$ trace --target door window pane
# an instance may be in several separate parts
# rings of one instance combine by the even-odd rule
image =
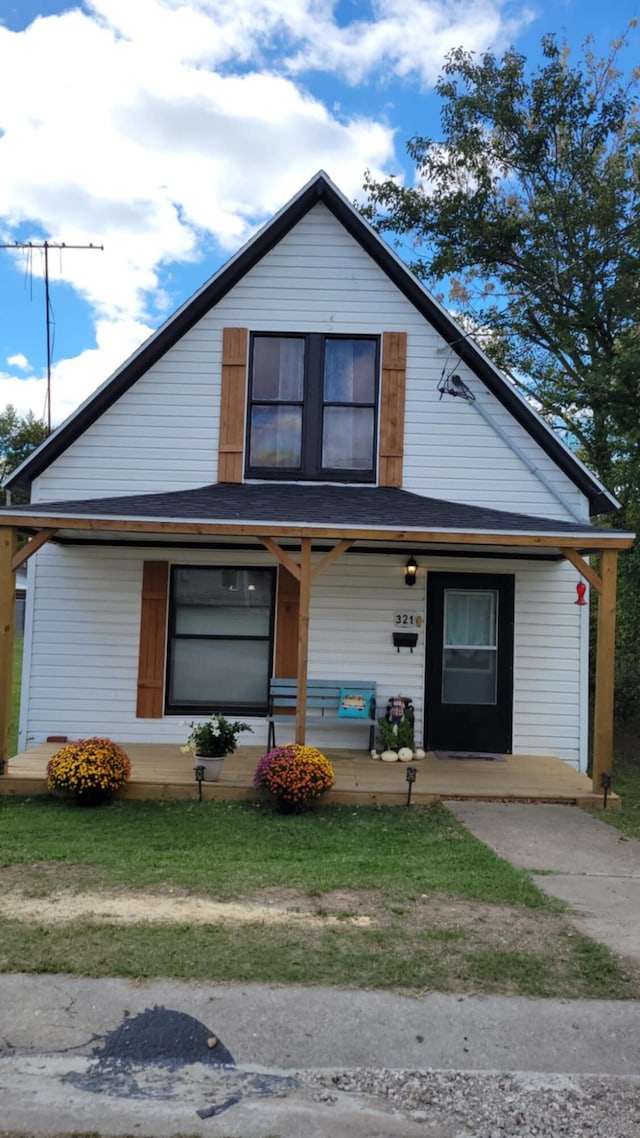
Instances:
[[[497,652],[493,649],[445,649],[443,663],[442,702],[458,704],[495,704],[497,700]]]
[[[497,591],[487,591],[445,590],[445,612],[444,641],[445,645],[463,646],[496,646],[497,610]]]
[[[366,470],[371,468],[373,464],[374,420],[373,409],[352,407],[326,407],[324,412],[322,466],[329,469]]]
[[[495,704],[497,700],[497,623],[498,595],[496,590],[445,590],[444,603],[444,635],[442,681],[442,702],[464,704]]]

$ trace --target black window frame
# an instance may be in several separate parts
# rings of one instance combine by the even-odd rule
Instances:
[[[378,443],[381,379],[381,336],[376,334],[348,334],[254,331],[250,336],[247,406],[245,441],[245,477],[263,480],[376,483],[378,464]],[[263,338],[296,339],[305,341],[303,383],[302,400],[266,401],[252,397],[255,340]],[[372,463],[368,469],[339,468],[322,467],[323,415],[324,407],[372,407],[373,413]],[[324,400],[324,374],[325,346],[328,341],[346,341],[371,341],[375,346],[374,402],[355,402],[349,403]],[[253,406],[302,406],[301,462],[298,467],[267,467],[251,464],[251,434],[252,410]]]
[[[262,565],[210,564],[202,565],[176,564],[170,566],[166,664],[165,669],[165,688],[164,711],[166,715],[210,715],[214,710],[233,717],[238,715],[261,716],[268,714],[269,684],[273,667],[274,653],[277,568]],[[268,574],[271,579],[271,600],[269,622],[268,636],[255,636],[243,635],[231,638],[229,634],[176,634],[176,601],[175,574],[186,569],[194,571],[228,570],[236,573],[246,570]],[[259,704],[245,701],[231,704],[216,700],[214,696],[206,701],[175,704],[170,702],[170,681],[173,659],[173,646],[176,640],[221,640],[227,642],[231,639],[256,642],[269,642],[269,673],[266,678],[264,701]]]

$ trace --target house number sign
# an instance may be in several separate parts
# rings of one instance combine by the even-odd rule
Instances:
[[[420,613],[404,611],[395,613],[393,617],[393,623],[395,628],[402,629],[418,629],[422,627],[423,622],[423,618]]]

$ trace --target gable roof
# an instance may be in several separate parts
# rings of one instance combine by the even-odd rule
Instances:
[[[458,355],[587,498],[591,514],[606,513],[618,508],[617,501],[561,440],[474,342],[464,335],[456,322],[321,170],[315,177],[181,307],[6,480],[6,487],[26,487],[58,457],[218,302],[320,202],[325,206],[447,343],[455,347]]]

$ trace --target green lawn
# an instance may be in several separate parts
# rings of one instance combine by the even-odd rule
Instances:
[[[18,634],[15,639],[14,650],[13,673],[12,704],[9,739],[9,755],[15,754],[17,750],[18,727],[20,700],[21,676],[23,652],[23,634]]]
[[[97,810],[84,810],[56,798],[0,799],[0,908],[10,895],[45,897],[62,889],[87,894],[100,889],[124,896],[131,890],[166,897],[176,892],[247,903],[280,896],[295,908],[296,900],[319,915],[330,912],[346,918],[332,923],[268,925],[264,921],[150,925],[141,921],[118,926],[76,920],[61,924],[0,919],[0,971],[73,972],[86,975],[160,976],[246,982],[339,984],[344,986],[575,997],[623,998],[640,996],[638,978],[626,974],[605,949],[576,934],[565,921],[560,904],[545,898],[525,876],[477,841],[442,807],[423,810],[323,807],[310,815],[282,817],[250,803],[118,802]],[[603,816],[624,832],[640,837],[640,770],[633,733],[620,749],[612,785],[623,798],[623,809]],[[16,751],[22,641],[16,640],[10,754]],[[373,913],[370,927],[353,927],[348,916]]]
[[[596,816],[610,823],[626,835],[640,839],[640,724],[633,724],[617,730],[616,737],[616,754],[612,778],[612,789],[621,797],[622,803],[620,810],[598,811]]]
[[[554,908],[522,872],[501,859],[466,831],[447,811],[394,808],[323,807],[304,815],[279,815],[254,804],[144,801],[121,800],[99,809],[81,809],[65,800],[45,796],[32,799],[0,798],[0,866],[20,862],[53,862],[60,866],[60,884],[64,881],[64,865],[91,866],[97,881],[130,887],[171,886],[228,899],[266,888],[296,888],[315,895],[338,889],[379,890],[399,901],[432,891],[450,892],[458,896],[524,906]]]
[[[85,975],[161,976],[243,982],[327,984],[413,991],[497,992],[536,996],[620,998],[639,996],[637,980],[626,974],[605,949],[578,935],[567,923],[559,904],[544,897],[523,873],[503,861],[475,839],[444,809],[325,807],[303,816],[282,816],[246,803],[117,802],[96,810],[78,808],[61,799],[0,799],[0,907],[6,914],[0,925],[0,971],[72,972]],[[66,924],[42,917],[45,898],[62,890],[77,890],[90,910],[92,893],[106,890],[116,899],[137,891],[138,904],[188,893],[215,900],[279,905],[313,919],[273,922],[263,919],[147,924],[136,910],[132,923],[113,925],[75,917]],[[28,923],[16,917],[9,905],[16,897],[36,900],[38,914]],[[54,905],[58,915],[65,902],[58,895]],[[351,923],[353,916],[369,920],[365,926]]]
[[[640,839],[640,762],[635,764],[618,762],[614,768],[613,785],[615,791],[622,798],[622,805],[619,811],[607,811],[600,814],[605,820],[614,825],[625,834]]]

